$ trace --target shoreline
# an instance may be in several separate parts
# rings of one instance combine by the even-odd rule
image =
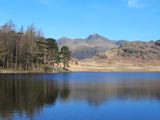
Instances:
[[[128,70],[122,70],[118,69],[120,70],[81,70],[77,71],[79,70],[71,71],[65,71],[61,72],[63,71],[59,72],[49,72],[35,71],[18,71],[4,70],[0,70],[0,74],[48,74],[61,73],[65,73],[80,72],[96,72],[94,73],[99,72],[160,72],[160,70],[130,70],[132,69]]]
[[[63,69],[62,71],[62,69],[58,71],[47,72],[39,70],[33,70],[29,71],[28,69],[28,71],[16,70],[11,70],[7,69],[9,70],[5,69],[1,69],[0,72],[0,74],[38,74],[51,73],[60,73],[71,72],[71,71]]]

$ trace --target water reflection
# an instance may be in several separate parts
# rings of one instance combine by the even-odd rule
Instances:
[[[119,79],[119,82],[108,82],[110,81],[104,82],[90,82],[86,81],[86,82],[62,80],[54,80],[54,78],[51,79],[53,80],[45,80],[48,78],[44,77],[40,78],[37,79],[36,75],[1,75],[0,78],[0,115],[2,118],[6,118],[14,113],[18,113],[20,115],[24,114],[29,115],[33,115],[43,109],[44,106],[53,106],[55,105],[57,100],[61,100],[70,101],[68,100],[77,101],[83,100],[87,101],[90,105],[98,105],[108,100],[115,99],[132,99],[136,100],[143,99],[148,99],[146,98],[160,100],[160,81],[159,79],[155,80],[136,79],[131,78],[127,80]]]
[[[3,76],[1,74],[0,81],[0,115],[3,119],[4,118],[14,113],[18,112],[18,114],[22,115],[25,111],[25,114],[30,115],[32,115],[37,112],[41,110],[41,109],[44,105],[51,106],[49,105],[54,105],[57,98],[59,97],[62,99],[66,99],[69,94],[69,88],[65,82],[61,85],[58,85],[58,82],[53,80],[34,80],[34,77],[36,76],[31,76],[29,75],[24,77],[20,76],[17,77],[13,75],[9,75]]]
[[[112,98],[121,99],[135,99],[133,100],[148,99],[146,98],[160,100],[160,82],[159,80],[155,80],[149,81],[142,80],[136,81],[138,80],[133,81],[127,80],[129,81],[122,81],[119,83],[111,83],[107,82],[97,83],[74,84],[70,85],[71,92],[69,96],[71,100],[72,99],[78,100],[83,99],[87,100],[90,104],[94,105],[98,105],[101,104],[107,100],[114,99]]]

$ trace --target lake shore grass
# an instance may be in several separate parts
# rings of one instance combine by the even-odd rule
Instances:
[[[42,67],[42,66],[38,68],[33,68],[29,70],[25,71],[21,69],[16,70],[12,69],[0,69],[0,73],[2,74],[13,73],[17,74],[15,73],[56,73],[73,72],[160,72],[160,65],[158,64],[146,64],[138,63],[140,64],[132,63],[127,63],[114,62],[110,63],[106,62],[100,62],[98,63],[94,61],[89,61],[91,62],[85,61],[79,61],[78,64],[72,63],[70,63],[69,67],[65,69],[62,67],[58,66],[52,67],[54,66],[48,66]]]
[[[143,64],[139,63],[141,64],[129,63],[120,63],[116,62],[112,63],[104,63],[90,62],[86,62],[82,61],[84,62],[79,62],[78,65],[74,64],[70,64],[70,68],[68,68],[72,71],[77,72],[81,71],[85,72],[83,71],[90,72],[160,72],[160,65],[156,64]]]

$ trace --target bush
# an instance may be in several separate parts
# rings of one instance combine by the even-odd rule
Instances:
[[[47,72],[53,72],[53,68],[49,66],[45,66],[44,71]]]

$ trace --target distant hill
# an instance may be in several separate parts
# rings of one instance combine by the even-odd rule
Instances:
[[[109,59],[116,60],[120,60],[136,62],[145,61],[145,62],[154,61],[159,61],[160,59],[160,40],[158,40],[154,42],[153,41],[149,42],[136,41],[132,42],[127,42],[124,44],[118,47],[106,52],[98,54],[96,57],[100,59],[104,59],[108,60]]]
[[[83,59],[92,57],[101,53],[107,51],[111,49],[119,46],[120,45],[120,41],[113,41],[98,34],[91,34],[93,35],[89,35],[86,39],[77,38],[79,39],[74,39],[66,38],[64,37],[59,39],[58,42],[59,47],[62,47],[64,45],[68,46],[70,49],[72,53],[72,57],[79,59]],[[122,40],[121,42],[123,42]]]
[[[121,40],[115,41],[113,40],[112,42],[117,45],[120,46],[126,43],[127,42],[129,41],[125,40]]]
[[[136,41],[132,42],[127,42],[117,47],[111,49],[105,52],[100,53],[97,55],[91,58],[87,58],[82,60],[78,60],[77,62],[69,64],[71,65],[70,70],[75,71],[97,71],[95,72],[102,71],[160,71],[160,40],[158,40],[154,42],[153,41],[149,42]]]
[[[91,60],[93,58],[108,60],[115,60],[117,61],[119,60],[136,62],[146,61],[144,62],[151,61],[159,61],[160,59],[160,40],[147,42],[140,41],[136,41],[130,42],[126,40],[119,40],[117,41],[111,40],[102,36],[98,34],[91,34],[93,35],[89,35],[87,38],[83,39],[79,38],[80,39],[61,38],[58,41],[59,48],[60,47],[64,45],[68,46],[71,50],[72,54],[72,57],[80,60],[85,59],[89,59]]]

